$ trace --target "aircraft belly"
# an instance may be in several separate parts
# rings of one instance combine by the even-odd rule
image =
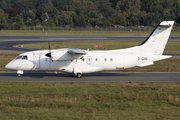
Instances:
[[[71,68],[70,63],[71,65],[71,61],[53,61],[54,62],[51,62],[50,66],[52,71],[53,70],[61,70],[61,68],[66,68],[64,67]]]
[[[102,71],[102,68],[98,67],[83,67],[82,69],[82,73],[91,73],[95,72]]]

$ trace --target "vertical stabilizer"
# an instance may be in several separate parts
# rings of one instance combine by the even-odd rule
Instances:
[[[165,48],[165,47],[170,35],[174,22],[175,21],[164,21],[157,25],[157,26],[147,39],[142,43],[139,46],[142,52],[146,54],[157,55],[162,55]]]

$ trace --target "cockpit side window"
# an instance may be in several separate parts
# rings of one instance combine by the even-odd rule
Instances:
[[[23,61],[24,60],[27,60],[27,56],[22,56]]]
[[[23,56],[19,56],[14,59],[18,60],[16,59],[21,59],[22,57]]]
[[[19,56],[14,59],[18,60],[16,59],[28,60],[28,57],[26,56]]]

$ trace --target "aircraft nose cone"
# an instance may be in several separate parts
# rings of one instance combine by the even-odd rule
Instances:
[[[10,61],[12,62],[10,62],[4,67],[7,69],[15,69],[15,65],[14,62]]]
[[[10,69],[10,64],[8,63],[5,67],[6,69]]]

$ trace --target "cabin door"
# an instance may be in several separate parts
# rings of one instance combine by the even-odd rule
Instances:
[[[35,68],[35,69],[39,69],[40,67],[40,55],[38,54],[34,54],[34,63],[33,61]]]

